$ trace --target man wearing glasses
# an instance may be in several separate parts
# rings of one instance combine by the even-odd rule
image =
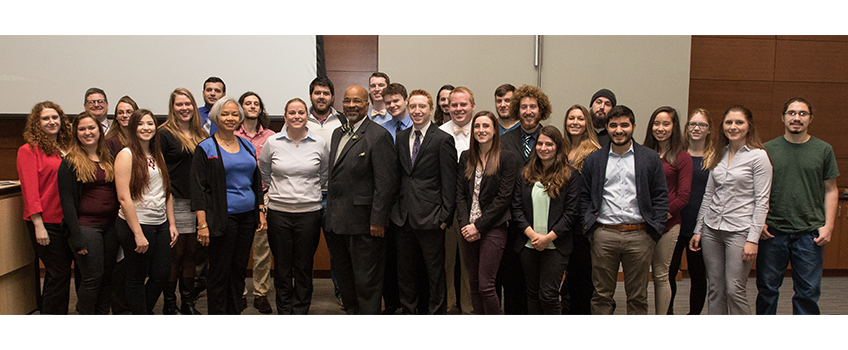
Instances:
[[[808,129],[813,117],[812,106],[802,98],[796,96],[785,103],[781,119],[785,127],[785,134],[764,144],[773,166],[773,172],[781,176],[773,176],[768,216],[760,238],[756,269],[758,293],[756,307],[756,314],[776,314],[779,292],[787,266],[791,262],[794,294],[792,301],[794,314],[821,314],[817,302],[821,293],[824,245],[830,241],[835,222],[838,199],[837,178],[839,174],[835,157],[831,145],[809,134]]]
[[[84,110],[93,114],[102,125],[104,135],[107,133],[113,121],[107,118],[108,108],[108,101],[105,93],[101,88],[93,87],[87,90],[85,94]]]

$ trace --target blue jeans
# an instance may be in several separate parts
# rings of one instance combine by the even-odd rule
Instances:
[[[806,314],[819,315],[820,311],[817,302],[821,294],[821,283],[823,264],[823,246],[818,246],[814,241],[819,235],[817,230],[797,233],[788,233],[769,228],[769,231],[775,238],[760,241],[757,259],[757,283],[758,294],[756,302],[756,314],[776,314],[780,288],[782,284],[787,266],[791,262],[794,294],[792,299],[793,309],[793,314]]]

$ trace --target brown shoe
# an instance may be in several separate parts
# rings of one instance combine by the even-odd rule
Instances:
[[[255,296],[254,299],[254,308],[256,308],[260,313],[265,314],[270,314],[272,313],[272,309],[270,304],[266,296]]]

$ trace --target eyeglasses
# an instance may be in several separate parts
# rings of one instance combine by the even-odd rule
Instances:
[[[785,113],[786,116],[790,116],[793,117],[797,115],[798,116],[805,117],[810,115],[810,113],[806,111],[792,111],[790,110]]]
[[[354,99],[345,99],[341,102],[343,102],[343,104],[348,104],[352,102],[352,103],[356,104],[360,104],[364,102],[364,100],[356,98]]]
[[[101,105],[106,103],[106,101],[102,99],[98,99],[100,100],[90,100],[86,101],[86,104],[90,105],[101,104]]]
[[[690,129],[695,129],[697,128],[704,129],[708,128],[709,125],[706,123],[689,123],[688,125]]]

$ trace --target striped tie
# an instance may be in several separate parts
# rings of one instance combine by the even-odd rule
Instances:
[[[530,142],[531,136],[533,135],[529,134],[525,134],[524,137],[524,154],[525,158],[528,157],[529,157],[531,149]]]
[[[420,148],[421,140],[420,142],[421,131],[419,130],[415,130],[415,136],[411,157],[411,164],[414,165]]]

